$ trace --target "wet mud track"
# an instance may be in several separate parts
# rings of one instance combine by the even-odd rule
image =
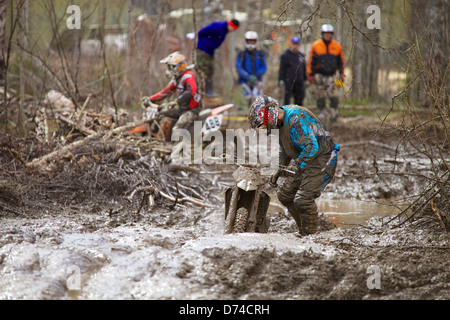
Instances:
[[[124,155],[131,150],[104,145],[73,154],[79,166],[64,175],[59,170],[51,185],[44,180],[45,175],[28,172],[12,157],[3,155],[2,188],[0,219],[0,299],[450,299],[450,263],[449,236],[432,220],[419,226],[407,223],[395,228],[383,224],[390,217],[373,217],[364,224],[347,229],[331,228],[323,215],[320,233],[304,237],[298,237],[293,219],[281,208],[274,206],[270,211],[271,225],[267,234],[248,233],[224,235],[223,189],[233,183],[231,173],[236,167],[195,167],[204,172],[223,172],[215,173],[178,172],[174,174],[181,185],[194,189],[211,207],[202,207],[190,202],[177,203],[156,197],[152,206],[142,192],[130,199],[131,187],[142,187],[135,175],[141,174],[138,156],[130,152],[126,158],[115,159],[111,168],[118,169],[102,173],[119,148]],[[366,200],[389,199],[404,196],[419,186],[422,181],[406,176],[373,175],[376,169],[388,172],[392,155],[384,149],[358,147],[346,152],[345,135],[339,140],[343,145],[336,179],[321,197],[332,200],[353,198]],[[106,165],[89,179],[89,167],[82,167],[82,154],[88,158],[97,154]],[[37,156],[48,151],[34,149],[25,141],[10,140],[9,144],[23,153]],[[420,170],[427,160],[415,157],[407,164],[404,159],[396,164],[404,166],[404,170]],[[114,184],[119,169],[131,170]],[[82,175],[87,181],[65,180]],[[185,189],[186,196],[196,196]],[[267,192],[272,195],[275,191],[268,188]]]

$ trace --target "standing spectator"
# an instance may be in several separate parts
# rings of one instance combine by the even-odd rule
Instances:
[[[309,55],[307,69],[308,79],[309,83],[314,85],[314,91],[317,102],[317,107],[319,111],[319,117],[323,118],[326,105],[326,99],[330,99],[331,120],[336,121],[338,114],[338,98],[335,86],[335,75],[338,71],[340,75],[340,85],[344,82],[345,78],[344,73],[345,62],[343,49],[340,43],[333,39],[334,29],[330,24],[326,24],[321,27],[322,38],[313,42]]]
[[[261,95],[263,87],[262,77],[266,73],[267,69],[266,57],[264,52],[257,49],[258,34],[252,30],[245,33],[245,50],[240,51],[236,59],[236,65],[235,65],[238,75],[238,83],[242,90],[243,96],[247,101],[249,106],[254,98]]]
[[[290,47],[282,55],[280,59],[279,76],[279,86],[283,88],[283,101],[282,105],[289,105],[292,96],[293,96],[295,105],[303,106],[303,102],[305,94],[305,81],[307,80],[306,73],[306,64],[305,55],[299,50],[301,39],[295,35],[291,40]]]
[[[205,75],[205,96],[218,96],[214,93],[213,86],[214,62],[214,53],[216,49],[220,47],[229,32],[233,32],[239,28],[239,21],[234,19],[233,20],[214,22],[198,31],[197,51],[197,66]]]

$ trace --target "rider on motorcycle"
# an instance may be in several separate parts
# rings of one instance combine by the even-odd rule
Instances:
[[[196,76],[191,70],[194,65],[186,66],[186,57],[178,52],[174,52],[159,62],[167,65],[166,76],[171,80],[163,90],[149,97],[143,97],[143,105],[150,105],[148,101],[155,103],[160,101],[173,94],[176,94],[176,100],[171,103],[171,108],[166,109],[159,112],[160,115],[171,118],[176,119],[176,122],[172,130],[181,129],[185,129],[189,130],[197,119],[201,108],[200,105],[201,98],[197,87]],[[170,136],[165,138],[170,140]]]

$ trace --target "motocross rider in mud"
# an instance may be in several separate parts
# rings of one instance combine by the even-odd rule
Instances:
[[[251,128],[267,128],[268,132],[272,129],[279,129],[280,149],[278,171],[270,177],[270,184],[275,187],[282,171],[293,159],[296,172],[293,177],[288,177],[278,189],[277,194],[279,201],[288,208],[289,213],[294,219],[301,235],[308,235],[316,232],[318,227],[318,211],[315,201],[334,176],[337,163],[337,152],[340,148],[333,140],[330,134],[316,116],[306,108],[294,105],[280,107],[275,99],[267,96],[261,96],[256,98],[249,110],[249,122]]]
[[[150,97],[146,97],[142,100],[144,105],[150,105],[149,101],[155,103],[160,101],[173,94],[176,94],[176,100],[171,103],[171,108],[161,111],[160,115],[176,119],[177,120],[172,130],[181,129],[189,129],[198,118],[200,110],[200,95],[197,89],[196,75],[191,70],[194,65],[186,66],[186,60],[184,56],[178,52],[174,52],[159,62],[167,65],[166,76],[171,79],[164,89]]]

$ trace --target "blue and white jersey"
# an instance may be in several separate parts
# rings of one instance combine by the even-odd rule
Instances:
[[[313,160],[320,155],[330,153],[334,151],[339,151],[340,147],[338,144],[335,144],[330,134],[323,125],[312,112],[305,108],[296,106],[285,106],[281,108],[285,111],[283,125],[280,129],[280,165],[287,166],[292,158],[299,169],[304,169]]]

